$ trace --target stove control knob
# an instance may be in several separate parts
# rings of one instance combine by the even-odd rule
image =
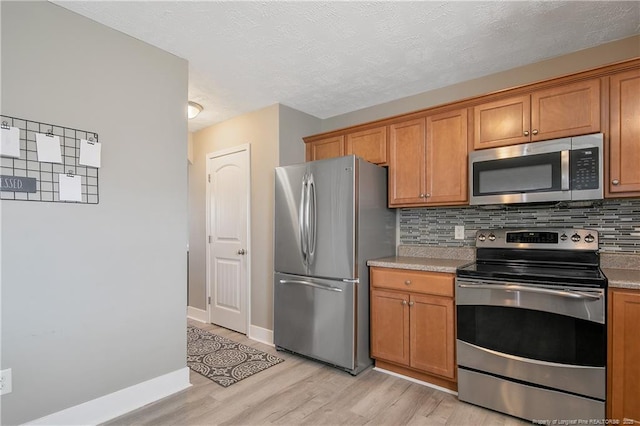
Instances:
[[[495,241],[496,237],[494,234],[489,234],[488,239],[491,241]]]
[[[588,234],[584,239],[585,242],[590,243],[594,242],[595,238],[592,234]]]
[[[576,233],[572,235],[571,240],[576,243],[580,241],[581,237]]]
[[[483,242],[487,239],[486,238],[484,234],[480,234],[478,237],[478,240],[482,242]]]
[[[560,240],[562,241],[566,241],[568,238],[568,236],[564,233],[560,236]]]

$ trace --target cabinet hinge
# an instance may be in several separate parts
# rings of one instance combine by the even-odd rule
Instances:
[[[208,174],[208,181],[210,184],[211,180],[211,176],[212,175]]]
[[[209,295],[208,299],[208,303],[210,306],[211,302],[211,298]]]
[[[211,243],[212,243],[212,237],[210,234],[208,237],[208,242]]]

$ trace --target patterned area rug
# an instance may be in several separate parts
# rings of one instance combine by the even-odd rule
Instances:
[[[187,335],[187,365],[194,371],[225,387],[229,386],[252,375],[284,361],[280,358],[192,326],[188,326]]]

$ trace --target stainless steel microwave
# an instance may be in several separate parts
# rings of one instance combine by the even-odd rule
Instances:
[[[603,198],[603,133],[587,135],[476,151],[469,154],[469,173],[470,205],[477,205],[586,200],[598,200]]]

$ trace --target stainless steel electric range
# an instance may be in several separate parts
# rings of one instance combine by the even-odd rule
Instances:
[[[478,231],[476,235],[476,262],[457,269],[456,284],[458,389],[460,400],[529,420],[605,419],[606,373],[606,294],[607,280],[599,267],[598,234],[596,230],[578,229],[501,229]]]

